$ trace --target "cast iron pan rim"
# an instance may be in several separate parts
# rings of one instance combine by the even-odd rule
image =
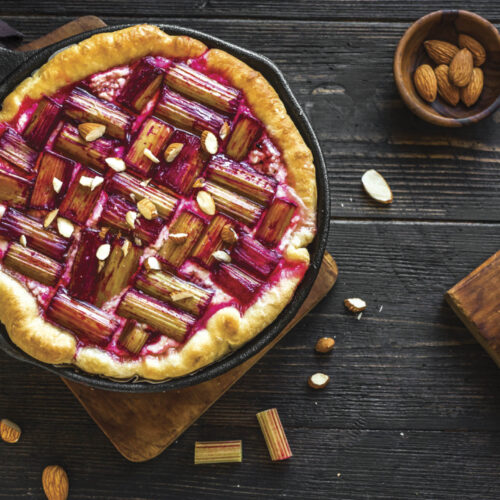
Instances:
[[[58,367],[43,363],[29,356],[15,346],[9,339],[4,329],[0,337],[0,348],[16,359],[38,366],[69,380],[100,389],[120,392],[141,393],[165,391],[198,384],[223,374],[256,354],[274,339],[285,326],[292,320],[309,293],[320,269],[327,242],[329,226],[329,190],[326,168],[319,143],[308,120],[290,89],[281,72],[268,58],[212,36],[198,31],[173,25],[158,24],[158,27],[170,34],[187,35],[202,41],[211,48],[220,48],[240,58],[259,71],[266,77],[277,91],[296,125],[313,153],[315,165],[318,192],[317,233],[315,240],[309,247],[311,255],[311,263],[291,302],[272,323],[252,340],[224,358],[192,374],[158,383],[139,382],[135,383],[119,382],[85,373],[72,366]],[[0,90],[0,103],[5,98],[9,91],[33,71],[42,65],[55,51],[82,40],[96,33],[116,31],[133,25],[133,23],[115,26],[105,27],[79,34],[28,55],[12,55],[21,59],[20,65],[5,79]]]

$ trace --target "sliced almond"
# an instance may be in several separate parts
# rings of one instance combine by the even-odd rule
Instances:
[[[94,123],[83,123],[78,125],[78,128],[80,135],[85,141],[90,142],[94,141],[102,137],[106,130],[106,126],[102,124]]]
[[[214,215],[216,211],[215,203],[212,197],[208,192],[204,191],[200,191],[197,193],[196,200],[201,211],[208,215]]]
[[[186,299],[191,298],[192,298],[192,294],[186,291],[178,291],[180,292],[175,292],[170,295],[170,299],[174,302],[179,302]]]
[[[102,184],[103,184],[104,180],[104,178],[100,176],[97,176],[93,178],[93,179],[90,187],[92,191]]]
[[[188,233],[170,233],[168,237],[171,240],[175,243],[178,244],[182,244],[186,241],[188,237]]]
[[[100,229],[99,236],[102,241],[106,236],[110,229],[108,226],[104,226]]]
[[[96,257],[101,261],[105,261],[109,256],[111,252],[111,245],[109,244],[102,244],[102,246],[101,244],[97,250],[96,255]]]
[[[230,127],[228,123],[228,122],[225,121],[221,127],[219,131],[219,136],[222,140],[226,139],[230,131]]]
[[[134,242],[136,246],[141,247],[142,247],[142,240],[140,238],[136,237],[134,237]]]
[[[158,212],[156,206],[149,198],[144,198],[136,204],[140,214],[148,220],[152,220],[158,216]]]
[[[212,255],[215,259],[219,261],[228,263],[231,262],[231,258],[229,254],[227,252],[220,250],[213,252]]]
[[[365,301],[363,299],[359,298],[345,298],[344,303],[345,307],[350,311],[354,313],[358,313],[363,311],[365,310],[367,305]]]
[[[66,238],[70,238],[73,234],[74,230],[74,226],[72,222],[67,219],[62,217],[58,217],[57,220],[57,228],[60,235]]]
[[[25,234],[21,235],[19,240],[21,245],[24,247],[27,247],[27,239],[25,235],[23,235]]]
[[[4,441],[12,444],[18,442],[21,436],[21,430],[19,426],[13,422],[7,419],[0,419],[0,436],[2,439]]]
[[[45,219],[43,224],[44,228],[48,228],[52,223],[54,221],[58,214],[59,209],[54,209],[46,215]]]
[[[238,236],[236,232],[232,227],[228,226],[224,226],[224,227],[221,232],[221,238],[223,242],[228,244],[231,245],[237,242],[238,240]]]
[[[202,177],[196,179],[193,185],[193,188],[201,188],[205,185],[205,181]]]
[[[149,148],[145,148],[143,152],[144,155],[154,163],[158,164],[160,161],[153,153]]]
[[[160,271],[161,269],[161,265],[157,258],[155,257],[149,257],[144,261],[144,266],[148,272],[153,271]]]
[[[79,180],[79,184],[82,186],[91,188],[93,182],[93,178],[91,177],[85,176],[81,176]]]
[[[312,375],[311,375],[308,380],[308,384],[311,388],[316,389],[323,389],[329,383],[330,379],[331,378],[327,375],[322,373],[316,373]]]
[[[148,186],[152,179],[151,178],[147,178],[149,179],[146,179],[140,182],[140,184],[141,186],[146,187]]]
[[[385,204],[390,204],[393,200],[393,195],[390,187],[382,175],[372,168],[364,173],[361,179],[364,188],[368,195],[378,202]]]
[[[61,180],[56,177],[54,177],[52,182],[53,188],[54,191],[59,194],[62,188],[63,184]]]
[[[137,218],[138,214],[136,212],[132,211],[128,211],[126,214],[126,221],[130,228],[131,227],[133,230],[135,227],[135,222]]]
[[[130,199],[134,202],[136,202],[136,197],[134,193],[130,193],[129,198],[130,196]]]
[[[167,148],[165,151],[164,156],[166,162],[169,163],[173,162],[183,148],[184,144],[180,143],[171,143]]]
[[[218,148],[218,141],[216,135],[211,132],[206,130],[201,133],[201,143],[202,147],[208,154],[213,155],[217,154]]]
[[[124,256],[125,257],[127,256],[132,244],[128,239],[126,239],[123,244],[121,248]]]
[[[116,172],[122,172],[126,170],[126,165],[122,158],[110,157],[105,159],[105,161],[110,168]]]

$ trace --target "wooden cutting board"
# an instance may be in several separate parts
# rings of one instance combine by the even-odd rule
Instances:
[[[500,250],[453,287],[446,294],[446,299],[453,309],[478,341],[486,350],[500,368]]]
[[[163,393],[147,394],[134,394],[116,393],[94,389],[62,379],[89,414],[121,454],[130,461],[141,462],[149,460],[160,454],[188,428],[236,382],[325,296],[335,283],[338,273],[337,265],[331,255],[325,254],[318,277],[308,297],[294,318],[270,345],[238,367],[216,378],[196,386]],[[94,16],[85,16],[71,22],[37,40],[21,46],[18,50],[24,51],[41,48],[76,34],[107,25],[102,20]]]

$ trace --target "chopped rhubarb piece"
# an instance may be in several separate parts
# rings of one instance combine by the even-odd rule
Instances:
[[[138,289],[162,301],[170,303],[176,307],[192,314],[196,316],[200,316],[210,302],[212,296],[212,292],[193,284],[167,272],[155,271],[151,272],[143,272],[137,277],[135,285]]]
[[[242,462],[242,440],[235,440],[233,441],[221,441],[195,442],[195,448],[194,465],[220,463],[238,463]]]
[[[232,115],[237,111],[240,93],[237,89],[224,85],[183,63],[178,63],[172,65],[168,70],[165,78],[168,85],[173,89],[188,97],[224,112]]]
[[[102,178],[99,174],[88,168],[82,167],[76,175],[70,185],[67,193],[60,206],[59,215],[81,225],[85,224],[93,210],[96,202],[100,195],[102,184],[98,184]]]
[[[257,230],[256,237],[264,243],[271,246],[276,246],[280,241],[292,218],[296,208],[295,204],[283,199],[275,199],[269,208]]]
[[[115,239],[112,245],[111,253],[107,260],[103,269],[99,275],[96,291],[94,303],[99,307],[112,298],[120,293],[129,283],[132,277],[138,269],[140,256],[142,255],[142,249],[134,245],[128,240]]]
[[[175,158],[170,164],[164,161],[158,166],[154,175],[154,179],[158,184],[171,188],[176,192],[184,194],[189,194],[196,179],[202,171],[204,163],[203,155],[199,138],[195,136],[182,131],[177,130],[173,135],[170,144],[183,144],[182,148]]]
[[[226,154],[237,161],[240,161],[246,158],[252,146],[261,134],[262,128],[259,122],[251,116],[242,114],[239,117],[232,130],[230,137],[226,146]]]
[[[189,211],[182,212],[169,229],[169,233],[174,234],[185,233],[188,237],[181,243],[173,239],[169,238],[165,241],[159,252],[160,256],[171,266],[175,268],[179,268],[189,256],[203,229],[204,223],[202,219],[197,215]]]
[[[91,302],[93,297],[98,277],[99,260],[97,257],[97,252],[99,248],[103,243],[98,230],[86,228],[82,231],[77,253],[76,254],[71,272],[71,278],[68,287],[68,291],[71,296],[87,302]]]
[[[58,260],[62,260],[71,242],[66,239],[51,231],[44,229],[42,222],[9,207],[0,220],[0,235],[5,237],[10,240],[18,241],[24,235],[27,242],[27,246],[37,250],[54,259]]]
[[[147,331],[134,320],[128,320],[118,340],[119,344],[130,352],[134,354],[138,354],[142,349],[146,343],[150,335]]]
[[[108,185],[107,190],[111,193],[122,194],[128,198],[133,197],[137,203],[146,198],[150,200],[155,205],[159,215],[165,218],[170,217],[177,207],[178,199],[172,194],[168,194],[149,184],[146,186],[135,177],[126,173],[121,173],[113,176]]]
[[[262,207],[254,202],[238,194],[211,182],[206,182],[204,185],[204,190],[211,194],[215,203],[217,210],[225,214],[242,222],[250,227],[254,226],[261,216],[262,212]]]
[[[35,149],[40,150],[44,148],[47,141],[57,122],[61,108],[61,105],[49,98],[45,97],[39,101],[39,103],[28,124],[23,134],[28,143]]]
[[[0,140],[0,157],[6,160],[14,166],[25,172],[32,173],[38,154],[37,152],[29,146],[25,139],[14,130],[10,128],[6,128]]]
[[[6,202],[12,206],[25,207],[28,201],[33,182],[12,172],[0,170],[0,202]]]
[[[224,290],[244,304],[251,301],[262,285],[262,282],[253,277],[238,267],[232,264],[219,263],[215,272],[215,278],[217,282]]]
[[[212,158],[207,167],[207,179],[215,182],[249,198],[259,203],[266,204],[270,203],[276,191],[277,185],[277,181],[271,177],[259,173],[247,166],[234,161],[222,155],[217,155]]]
[[[50,210],[55,209],[66,194],[76,163],[50,151],[42,151],[39,161],[38,173],[30,203],[31,208]],[[62,182],[58,192],[54,189],[54,180]]]
[[[155,66],[154,59],[150,57],[146,57],[139,62],[129,76],[126,83],[117,99],[119,103],[139,113],[147,103],[155,94],[162,82],[164,73],[164,69]]]
[[[210,131],[217,135],[224,122],[224,117],[211,109],[199,103],[190,100],[164,86],[161,93],[159,101],[155,109],[154,114],[163,120],[185,130],[201,133],[206,130]]]
[[[136,205],[131,203],[116,195],[111,195],[108,199],[101,216],[101,224],[109,225],[127,232],[131,232],[142,240],[148,243],[152,243],[157,237],[160,231],[164,221],[160,217],[150,220],[138,216]],[[135,214],[133,226],[130,223],[131,218],[126,215],[130,213]]]
[[[58,281],[62,271],[63,266],[54,260],[32,249],[17,243],[12,243],[4,257],[3,263],[5,266],[45,285],[54,286]]]
[[[170,306],[139,292],[135,290],[130,290],[124,296],[118,308],[118,314],[126,318],[134,319],[142,323],[147,323],[155,330],[182,343],[186,334],[194,323],[196,319],[189,314],[175,309]]]
[[[64,107],[66,115],[79,122],[86,122],[99,123],[106,126],[106,134],[119,139],[125,139],[131,128],[134,118],[128,113],[124,111],[117,106],[94,96],[80,87],[75,87],[64,103]]]
[[[54,150],[72,159],[85,165],[92,166],[102,172],[107,169],[106,158],[112,156],[114,141],[104,138],[100,138],[92,142],[87,142],[81,137],[77,128],[69,123],[65,123],[59,133],[54,144]]]
[[[135,139],[132,143],[124,159],[129,166],[140,174],[146,177],[148,176],[152,166],[155,162],[150,155],[144,154],[148,150],[152,153],[153,157],[158,157],[166,144],[166,142],[174,130],[171,127],[156,118],[148,118],[145,121]]]
[[[119,324],[116,318],[92,305],[72,298],[60,288],[53,298],[46,312],[48,318],[59,325],[84,338],[99,345],[105,345],[116,330]]]
[[[234,226],[234,223],[224,215],[218,214],[212,218],[212,219],[197,243],[192,253],[192,257],[203,264],[204,266],[209,267],[213,264],[214,260],[213,254],[224,246],[224,242],[222,238],[222,232],[226,227],[230,228]]]
[[[280,419],[276,407],[259,413],[256,415],[267,445],[271,460],[275,461],[287,459],[292,457],[292,452],[287,439]]]
[[[233,262],[258,277],[264,279],[268,277],[274,270],[280,259],[280,255],[276,252],[265,247],[261,243],[254,239],[249,235],[241,236],[233,249],[231,255]]]

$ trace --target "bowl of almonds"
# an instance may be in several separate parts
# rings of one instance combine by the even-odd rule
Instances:
[[[495,111],[500,105],[500,35],[497,29],[487,20],[471,12],[460,10],[440,10],[424,16],[411,25],[399,42],[394,59],[394,78],[401,96],[411,111],[421,118],[435,125],[451,127],[458,127],[477,122]]]

